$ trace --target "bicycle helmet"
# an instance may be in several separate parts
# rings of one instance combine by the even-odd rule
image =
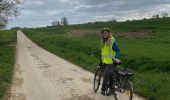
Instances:
[[[102,34],[104,31],[108,31],[108,33],[110,33],[110,29],[106,27],[107,28],[103,28],[101,31]]]

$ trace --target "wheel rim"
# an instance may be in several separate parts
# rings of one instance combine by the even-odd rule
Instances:
[[[132,100],[133,96],[133,89],[132,84],[129,80],[128,83],[128,87],[122,92],[116,92],[117,96],[117,98],[119,98],[121,100]]]
[[[122,93],[116,92],[117,96],[117,98],[119,98],[121,100],[132,100],[132,92],[129,90],[124,90],[126,91]]]

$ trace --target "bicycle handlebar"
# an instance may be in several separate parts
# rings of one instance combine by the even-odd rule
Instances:
[[[90,53],[91,56],[97,55],[100,55],[100,50],[97,50]]]

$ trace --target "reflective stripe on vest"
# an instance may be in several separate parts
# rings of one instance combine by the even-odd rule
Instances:
[[[114,57],[112,56],[105,56],[101,55],[102,58],[110,58],[114,59]]]

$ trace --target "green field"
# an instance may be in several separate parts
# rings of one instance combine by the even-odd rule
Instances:
[[[12,81],[13,70],[15,61],[15,53],[16,37],[16,31],[0,31],[0,99],[4,97],[3,96],[6,94],[7,89],[9,88]]]
[[[118,22],[114,23],[110,22],[108,23],[90,24],[72,25],[61,27],[63,26],[57,27],[40,28],[32,29],[25,29],[23,30],[26,35],[37,44],[43,48],[47,50],[80,66],[89,71],[94,72],[98,64],[98,60],[94,57],[90,56],[90,52],[100,49],[99,47],[100,43],[100,35],[99,33],[102,27],[108,27],[113,31],[114,35],[118,42],[121,53],[122,66],[130,69],[134,71],[135,75],[133,79],[134,87],[134,91],[138,94],[150,100],[170,100],[170,59],[170,18],[161,18],[159,19],[152,19],[135,21],[125,22]]]

